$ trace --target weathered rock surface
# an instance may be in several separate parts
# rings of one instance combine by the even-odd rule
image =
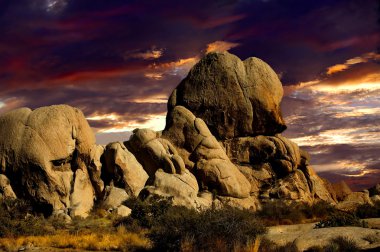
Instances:
[[[171,174],[167,173],[160,169],[157,170],[153,184],[151,186],[147,186],[142,193],[142,197],[146,199],[154,195],[157,196],[172,198],[173,205],[185,206],[189,208],[202,208],[211,206],[212,200],[208,200],[203,197],[198,197],[199,189],[197,181],[195,177],[189,170],[185,170],[182,174]]]
[[[137,161],[134,155],[125,147],[123,143],[119,142],[114,142],[116,143],[111,143],[106,146],[104,154],[104,165],[103,176],[102,176],[107,184],[111,184],[111,180],[115,186],[123,188],[127,191],[129,195],[137,197],[142,189],[143,189],[148,178],[148,175],[141,164]]]
[[[183,160],[178,154],[174,146],[167,140],[160,137],[159,133],[149,129],[135,129],[129,141],[124,143],[127,148],[132,152],[143,166],[147,173],[152,177],[158,169],[162,169],[167,172],[173,174],[177,173],[181,173],[185,170],[185,166]]]
[[[312,229],[308,232],[304,233],[297,238],[294,242],[299,251],[304,251],[311,247],[316,246],[322,247],[327,246],[332,239],[342,236],[347,238],[353,241],[357,244],[359,248],[363,249],[367,249],[376,248],[380,247],[380,238],[377,242],[370,243],[367,238],[369,236],[376,237],[380,237],[380,230],[375,230],[367,228],[353,227],[333,227],[331,228]]]
[[[179,149],[183,156],[183,159],[187,161],[187,166],[196,176],[200,184],[201,189],[210,191],[215,190],[222,196],[230,196],[238,198],[245,198],[249,196],[251,190],[249,182],[233,163],[230,161],[222,147],[208,129],[208,128],[201,118],[197,118],[188,110],[181,106],[177,106],[168,114],[167,121],[167,125],[163,133],[163,137],[171,141]]]
[[[103,204],[104,208],[109,209],[115,209],[121,205],[122,205],[122,203],[130,198],[130,197],[126,191],[122,188],[120,188],[112,186],[107,186],[105,189],[105,193],[103,201]]]
[[[0,199],[5,199],[3,198],[11,199],[15,199],[17,198],[10,184],[10,182],[8,178],[5,175],[1,174],[0,175]]]
[[[370,197],[369,196],[369,192],[367,191],[363,191],[365,192],[351,192],[353,193],[347,195],[343,200],[344,201],[340,201],[336,206],[338,209],[349,212],[355,211],[357,207],[364,204],[368,204],[373,205],[373,203]]]
[[[132,210],[129,208],[123,205],[120,206],[115,209],[116,214],[120,216],[121,217],[127,217],[131,214]]]
[[[93,201],[94,195],[93,188],[84,186],[90,183],[87,173],[87,167],[91,158],[92,149],[95,145],[95,138],[93,133],[81,111],[66,105],[56,105],[58,106],[43,107],[33,111],[27,108],[22,108],[11,111],[0,116],[0,158],[1,172],[9,178],[12,187],[18,197],[28,198],[48,211],[73,207],[73,211],[85,215],[90,211],[93,203],[86,201]],[[85,192],[87,199],[78,201],[74,194],[80,191]]]
[[[340,201],[344,200],[346,197],[347,196],[352,193],[352,191],[349,187],[344,181],[341,181],[337,183],[333,183],[332,185],[336,194],[337,200]]]
[[[97,145],[92,151],[93,151],[92,157],[90,163],[88,167],[88,172],[93,186],[96,194],[97,198],[101,198],[102,197],[102,193],[104,189],[104,182],[101,177],[102,169],[103,167],[102,160],[101,160],[105,150],[105,147],[101,145]]]
[[[173,92],[168,101],[167,125],[162,133],[147,129],[136,129],[128,141],[111,143],[106,146],[95,145],[95,137],[83,115],[78,109],[63,105],[39,108],[33,111],[25,107],[0,115],[0,193],[1,197],[17,197],[30,199],[47,212],[62,212],[67,215],[86,217],[96,201],[103,204],[106,208],[119,209],[122,202],[130,197],[151,198],[155,195],[173,198],[173,204],[196,208],[230,205],[256,210],[261,207],[261,203],[272,200],[299,201],[310,203],[320,200],[334,203],[338,197],[346,199],[347,194],[334,190],[330,183],[318,177],[311,167],[309,154],[294,143],[280,134],[286,127],[281,116],[280,105],[283,93],[282,85],[274,71],[260,59],[252,58],[242,61],[235,56],[225,52],[208,54],[196,65]],[[367,196],[356,195],[351,196],[367,203]],[[128,214],[126,209],[120,209],[122,215]]]
[[[316,200],[324,200],[328,202],[336,202],[335,196],[329,183],[321,179],[313,170],[309,165],[309,156],[307,152],[301,151],[297,145],[288,139],[278,134],[275,136],[262,136],[235,138],[223,141],[222,142],[230,159],[240,168],[251,183],[252,188],[258,188],[251,192],[260,191],[260,198],[268,198],[303,201],[303,202],[312,203]]]
[[[298,169],[301,164],[301,156],[299,147],[294,143],[288,139],[280,135],[274,136],[260,136],[254,137],[234,138],[229,140],[223,141],[227,154],[234,163],[243,164],[253,164],[260,165],[264,163],[269,163],[273,169],[278,175],[280,177],[285,176]]]
[[[376,229],[355,227],[337,227],[314,229],[315,223],[311,223],[309,224],[283,225],[270,227],[265,237],[280,246],[282,246],[288,243],[294,243],[299,251],[305,251],[314,246],[318,246],[322,247],[327,245],[330,241],[330,240],[339,236],[343,236],[353,240],[362,249],[380,248],[380,230]],[[371,243],[366,239],[368,236],[379,237],[378,242]]]
[[[190,71],[188,75],[178,86],[171,95],[168,102],[168,107],[169,113],[178,105],[185,107],[195,114],[195,116],[203,119],[217,139],[227,139],[255,135],[272,135],[282,132],[286,127],[280,112],[280,104],[283,93],[283,89],[280,81],[276,73],[264,62],[257,58],[249,58],[242,62],[238,57],[227,52],[222,53],[211,53],[207,55],[196,64]]]

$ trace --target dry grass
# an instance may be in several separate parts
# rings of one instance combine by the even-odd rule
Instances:
[[[61,231],[54,235],[40,236],[23,236],[15,238],[0,238],[0,249],[7,251],[17,251],[20,247],[32,244],[33,247],[42,247],[59,248],[63,249],[68,248],[73,249],[111,251],[111,250],[128,251],[138,249],[149,249],[151,246],[150,241],[146,238],[144,233],[135,233],[127,232],[123,226],[118,228],[117,232],[111,233],[71,234],[66,231]]]

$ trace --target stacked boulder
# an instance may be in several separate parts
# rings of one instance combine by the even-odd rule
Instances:
[[[74,216],[87,216],[96,202],[110,210],[126,214],[130,212],[121,203],[131,197],[138,197],[151,200],[157,196],[171,197],[174,204],[200,209],[225,204],[256,210],[262,203],[274,200],[297,201],[311,203],[321,200],[333,203],[337,200],[330,184],[316,175],[309,163],[309,155],[294,143],[280,134],[286,128],[280,109],[283,92],[281,83],[274,71],[262,60],[253,57],[243,61],[233,55],[226,52],[208,54],[195,66],[169,97],[166,126],[162,133],[146,129],[136,129],[128,141],[111,143],[106,146],[95,145],[94,135],[83,115],[78,109],[63,105],[40,108],[33,111],[26,108],[15,110],[0,116],[0,196],[5,197],[16,197],[29,199],[47,214],[58,212]]]
[[[242,186],[250,189],[249,196],[262,201],[274,199],[302,201],[312,203],[316,200],[324,200],[332,203],[336,202],[328,189],[329,184],[317,176],[309,164],[309,156],[307,152],[300,150],[296,144],[280,135],[286,128],[280,109],[283,92],[282,85],[277,75],[268,64],[257,58],[249,58],[243,61],[228,52],[208,54],[196,64],[185,79],[178,85],[169,98],[167,124],[162,136],[171,140],[176,147],[182,149],[184,144],[176,142],[180,138],[172,133],[172,118],[176,111],[186,108],[198,118],[203,120],[223,149],[224,159],[228,159],[232,167],[225,170],[234,171],[237,177],[244,176],[250,184],[249,186],[239,180],[231,187],[238,188]],[[234,195],[234,194],[227,195],[237,198],[249,197],[247,194]],[[202,171],[203,167],[195,164],[196,172]],[[188,168],[193,170],[193,166]]]

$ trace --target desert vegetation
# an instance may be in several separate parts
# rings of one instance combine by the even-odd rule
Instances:
[[[124,251],[128,251],[140,249],[147,249],[151,248],[151,242],[145,235],[145,231],[135,232],[127,231],[124,226],[114,226],[113,223],[117,217],[111,214],[103,216],[99,210],[95,210],[91,216],[85,219],[79,217],[73,218],[72,222],[67,222],[63,219],[56,217],[45,218],[44,216],[34,213],[30,203],[22,200],[2,200],[0,203],[0,251],[17,251],[21,248],[36,247],[40,247],[70,249],[96,250],[107,251],[113,250]]]
[[[267,226],[283,224],[292,224],[319,221],[315,228],[342,226],[362,226],[366,224],[358,218],[363,216],[378,217],[375,213],[378,205],[374,205],[370,208],[358,208],[357,212],[353,214],[345,213],[337,210],[332,206],[324,202],[320,202],[312,206],[305,204],[299,204],[293,203],[289,205],[279,202],[272,202],[264,205],[262,210],[257,212],[235,208],[227,206],[220,208],[215,207],[201,211],[179,206],[173,206],[170,198],[155,197],[149,201],[142,201],[136,198],[132,198],[123,203],[132,209],[131,216],[121,218],[100,208],[95,208],[89,217],[85,219],[78,217],[73,218],[70,222],[58,217],[51,217],[47,218],[34,212],[29,202],[21,200],[1,200],[0,205],[0,250],[11,251],[29,247],[54,248],[101,251],[232,251],[261,251],[265,252],[298,251],[292,242],[283,246],[278,246],[262,236],[267,232]],[[356,244],[348,238],[340,237],[331,241],[327,247],[313,247],[308,251],[358,251]],[[379,237],[373,236],[366,237],[369,243],[378,242]]]

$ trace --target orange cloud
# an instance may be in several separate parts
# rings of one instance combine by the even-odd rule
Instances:
[[[328,67],[327,72],[328,75],[335,74],[333,73],[340,72],[346,70],[349,66],[345,64],[338,64],[330,67]]]
[[[125,54],[124,58],[127,59],[131,58],[135,58],[147,60],[157,59],[162,57],[163,55],[163,49],[157,49],[154,45],[152,48],[143,52],[130,51],[126,53]]]
[[[206,53],[214,52],[218,52],[227,51],[231,49],[240,45],[239,43],[235,43],[224,41],[216,41],[207,45]]]
[[[375,52],[372,52],[364,54],[361,56],[346,60],[345,63],[332,66],[328,67],[326,72],[328,75],[332,75],[332,74],[343,71],[349,68],[353,65],[361,63],[365,63],[371,60],[380,60],[380,54],[374,53]]]

